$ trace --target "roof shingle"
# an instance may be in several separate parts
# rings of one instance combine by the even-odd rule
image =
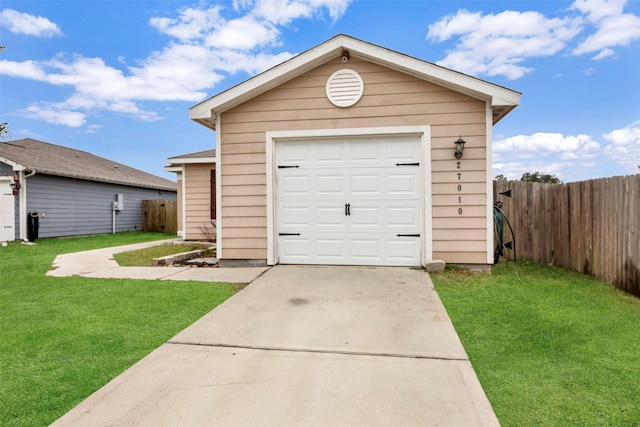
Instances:
[[[0,160],[6,159],[23,166],[38,173],[68,177],[87,180],[163,190],[176,191],[177,186],[174,182],[86,152],[28,138],[12,141],[0,142]]]

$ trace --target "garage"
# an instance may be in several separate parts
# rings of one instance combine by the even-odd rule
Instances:
[[[191,119],[215,132],[216,166],[216,250],[221,266],[295,264],[397,266],[426,266],[447,263],[484,266],[493,263],[492,172],[492,127],[518,105],[521,93],[486,81],[346,35],[339,35],[190,108]],[[185,209],[197,210],[195,203]]]
[[[378,136],[344,138],[294,139],[276,143],[276,177],[277,255],[281,264],[387,265],[392,266],[419,266],[421,262],[422,212],[421,145],[419,136]]]

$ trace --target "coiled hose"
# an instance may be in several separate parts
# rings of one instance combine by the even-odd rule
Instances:
[[[503,203],[499,201],[495,203],[493,208],[494,228],[497,245],[494,254],[494,264],[498,264],[500,257],[506,256],[506,249],[513,249],[514,253],[514,260],[516,267],[516,273],[520,280],[517,270],[517,262],[516,239],[513,229],[508,219],[501,208]],[[505,221],[508,226],[512,237],[512,242],[504,243],[504,225]]]

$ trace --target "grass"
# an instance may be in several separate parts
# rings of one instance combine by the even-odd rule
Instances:
[[[160,245],[138,250],[123,252],[114,255],[114,258],[120,266],[152,266],[153,258],[157,258],[195,250],[205,249],[205,246],[198,244],[190,244],[186,245]]]
[[[51,423],[96,390],[233,294],[236,288],[228,284],[137,280],[95,279],[76,277],[60,278],[44,276],[57,254],[168,238],[164,234],[133,232],[99,236],[39,240],[35,246],[26,246],[16,242],[0,249],[0,426],[43,426]]]
[[[453,269],[431,276],[498,418],[503,426],[640,426],[640,300],[598,280],[570,271],[529,262],[518,262],[520,282],[517,278],[513,263],[496,265],[492,275],[479,275]]]

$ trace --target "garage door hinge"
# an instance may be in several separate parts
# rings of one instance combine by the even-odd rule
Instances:
[[[278,165],[278,169],[295,168],[299,168],[299,166],[297,165]]]
[[[414,162],[416,163],[397,163],[396,166],[418,166],[421,164],[418,162]]]
[[[397,237],[420,237],[420,234],[397,234]]]
[[[300,236],[300,233],[279,233],[279,236]]]

